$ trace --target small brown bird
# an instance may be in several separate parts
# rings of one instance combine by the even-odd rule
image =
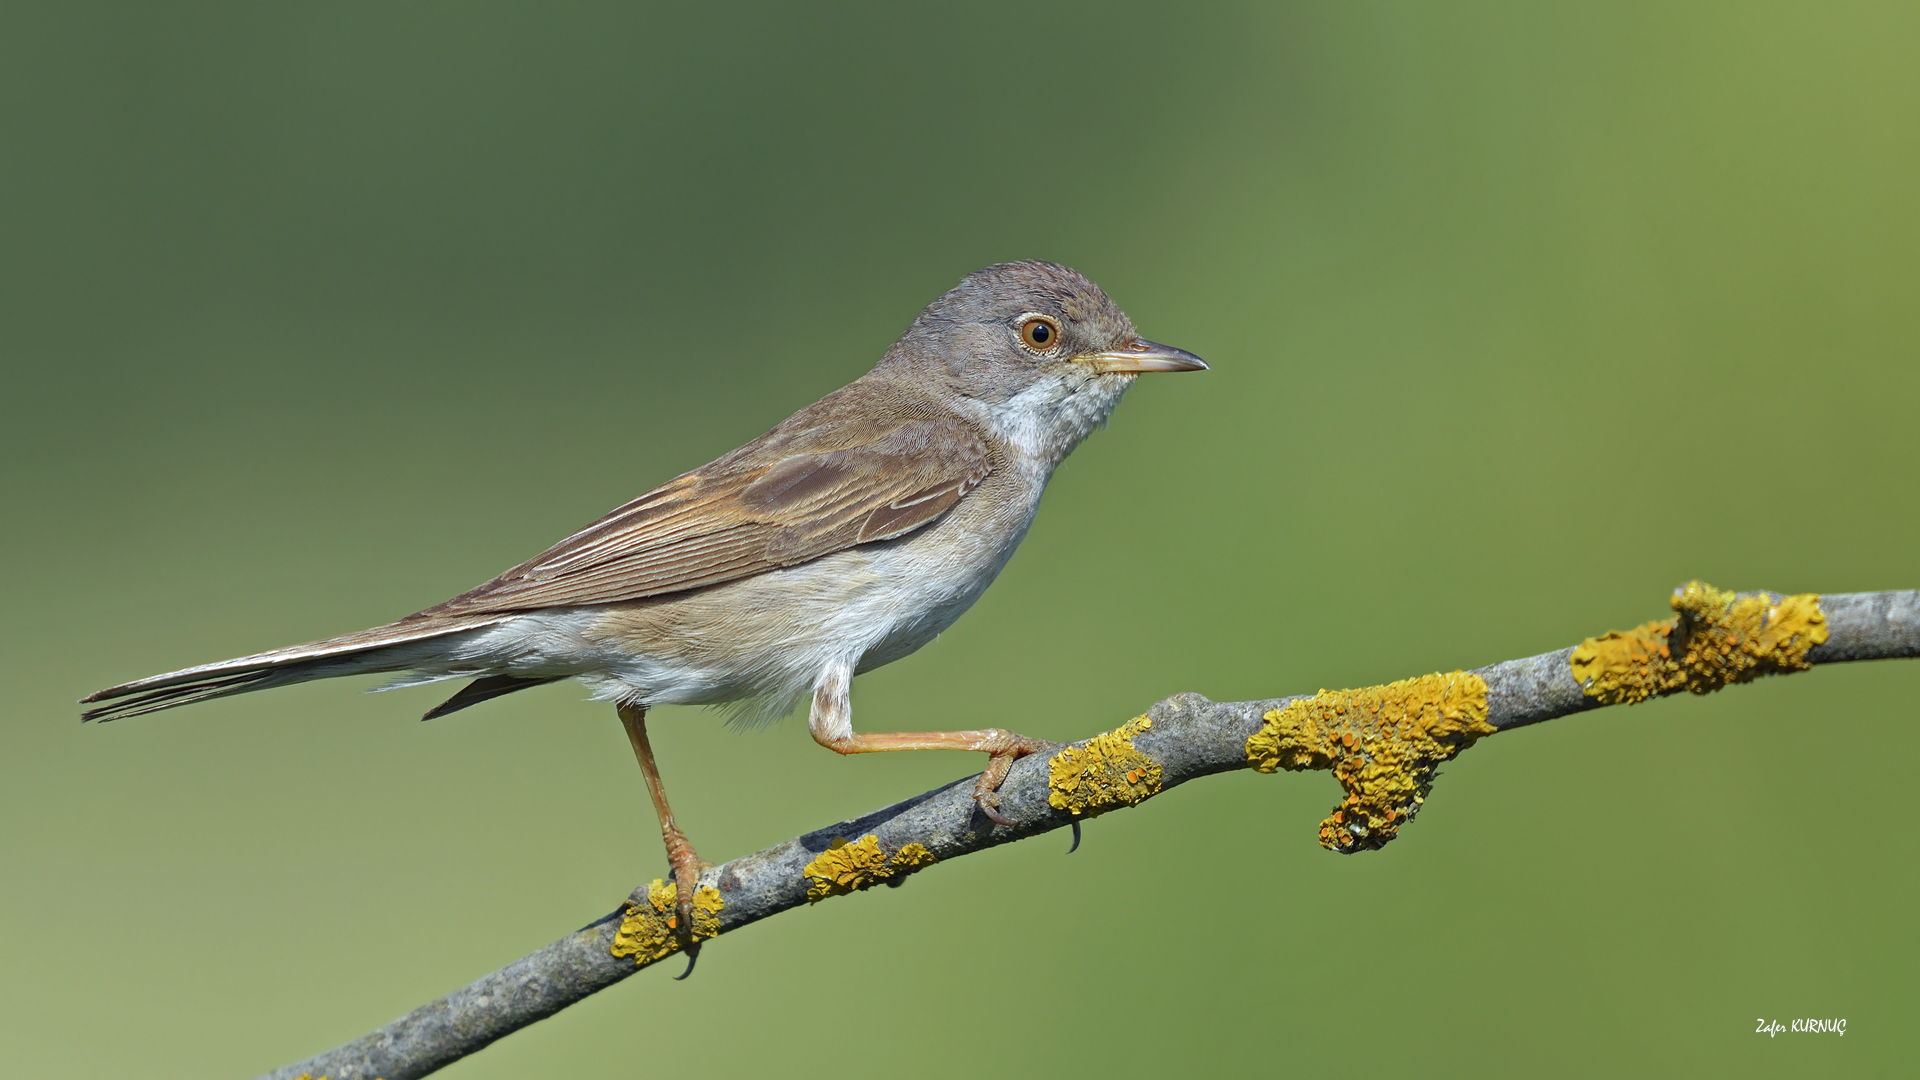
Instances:
[[[1014,760],[1050,745],[1006,730],[859,734],[852,728],[849,699],[852,677],[900,658],[932,640],[980,597],[1023,539],[1054,468],[1109,415],[1139,373],[1205,370],[1198,356],[1139,338],[1128,318],[1099,287],[1069,268],[1031,260],[983,268],[928,306],[871,371],[730,454],[655,488],[524,563],[455,598],[382,627],[133,681],[88,695],[83,720],[113,720],[207,699],[321,678],[376,672],[407,672],[382,689],[466,677],[474,680],[425,716],[434,718],[518,690],[572,677],[616,705],[653,799],[679,891],[679,927],[692,964],[692,888],[705,866],[674,822],[645,732],[645,710],[657,703],[733,703],[742,714],[779,717],[811,691],[810,732],[819,743],[842,754],[914,749],[966,749],[991,755],[974,793],[983,813],[1002,824],[996,791]]]

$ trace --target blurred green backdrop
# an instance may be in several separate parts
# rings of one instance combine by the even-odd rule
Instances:
[[[329,682],[84,729],[71,702],[103,684],[383,622],[471,586],[665,477],[710,459],[864,370],[926,302],[978,265],[1031,256],[1071,263],[1107,287],[1147,334],[1207,356],[1211,374],[1146,382],[1059,475],[1030,537],[995,589],[940,642],[858,684],[865,729],[1003,725],[1054,738],[1085,737],[1183,689],[1227,700],[1368,683],[1539,652],[1664,613],[1665,590],[1694,575],[1730,587],[1830,591],[1920,587],[1914,469],[1920,458],[1920,17],[1911,3],[1667,3],[1632,4],[961,5],[7,4],[0,12],[3,714],[0,748],[0,1057],[14,1076],[248,1076],[352,1038],[601,914],[664,862],[640,781],[611,710],[557,685],[422,726],[436,689],[369,697]],[[1325,775],[1219,777],[1094,823],[1072,859],[1064,835],[968,858],[887,890],[792,913],[716,943],[689,984],[653,970],[452,1068],[454,1078],[663,1074],[1342,1072],[1466,1075],[1891,1072],[1915,1056],[1917,847],[1909,826],[1920,665],[1885,662],[1567,720],[1486,742],[1449,767],[1425,814],[1386,852],[1338,859],[1313,842],[1337,789]],[[708,857],[724,860],[977,770],[972,756],[838,758],[811,745],[799,720],[747,735],[684,708],[662,712],[655,735],[681,818]],[[1847,1017],[1847,1036],[1755,1036],[1755,1018]]]

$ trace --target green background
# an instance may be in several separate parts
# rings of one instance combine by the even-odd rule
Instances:
[[[724,452],[866,369],[926,302],[981,264],[1037,256],[1073,264],[1107,287],[1148,336],[1198,351],[1211,373],[1146,380],[1058,476],[1028,541],[983,602],[931,647],[858,683],[864,730],[1002,725],[1061,740],[1093,734],[1180,690],[1228,700],[1349,686],[1537,653],[1665,613],[1666,590],[1695,575],[1726,587],[1829,591],[1920,587],[1914,469],[1920,455],[1920,18],[1912,4],[1664,3],[890,6],[10,4],[0,14],[0,566],[0,1055],[10,1076],[244,1077],[339,1044],[577,927],[665,868],[641,781],[611,710],[569,683],[420,725],[441,687],[364,697],[367,681],[308,685],[100,727],[78,725],[73,699],[104,684],[388,621],[479,582],[651,485]],[[1313,839],[1338,790],[1325,775],[1220,776],[1094,823],[1071,859],[1064,834],[964,859],[889,889],[790,913],[711,945],[693,981],[653,969],[450,1069],[448,1076],[1162,1074],[1177,1070],[1465,1075],[1890,1072],[1915,1058],[1917,853],[1910,825],[1920,666],[1889,661],[1565,720],[1484,742],[1446,769],[1426,812],[1387,851],[1340,859]],[[977,770],[958,754],[839,758],[812,745],[800,720],[738,734],[702,710],[665,709],[654,730],[676,809],[705,856],[731,858]],[[1754,1035],[1758,1018],[1847,1017],[1847,1036]]]

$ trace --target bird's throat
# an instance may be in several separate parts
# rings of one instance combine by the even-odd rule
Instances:
[[[1049,473],[1096,428],[1104,424],[1136,377],[1128,374],[1085,374],[1075,371],[1064,376],[1049,375],[989,410],[989,423],[1018,452]]]

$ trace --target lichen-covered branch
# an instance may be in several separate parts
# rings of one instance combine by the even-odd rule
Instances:
[[[904,878],[936,862],[1061,828],[1106,811],[1132,805],[1200,776],[1242,769],[1332,770],[1347,795],[1320,827],[1322,845],[1343,853],[1377,848],[1392,840],[1425,802],[1438,764],[1493,733],[1595,708],[1681,692],[1703,694],[1734,683],[1830,662],[1920,656],[1920,590],[1823,596],[1724,592],[1696,582],[1674,593],[1674,616],[1539,656],[1366,688],[1260,701],[1217,703],[1193,693],[1168,698],[1115,731],[1017,762],[1002,787],[999,809],[1013,824],[995,825],[976,807],[970,778],[709,869],[696,888],[694,936],[705,941],[794,907]],[[677,952],[674,883],[655,882],[636,890],[621,909],[358,1040],[268,1075],[271,1080],[410,1080],[434,1071]]]

